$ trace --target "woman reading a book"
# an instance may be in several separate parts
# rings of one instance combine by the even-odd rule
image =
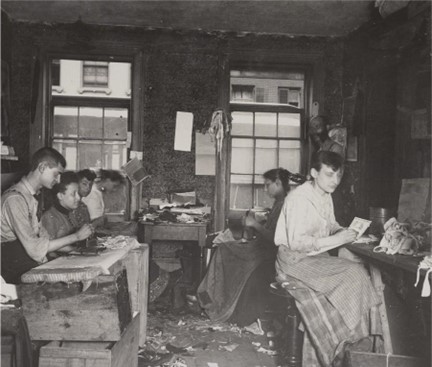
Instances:
[[[278,248],[276,264],[277,279],[282,285],[295,299],[305,327],[303,351],[303,366],[328,366],[341,364],[345,345],[356,343],[369,336],[369,311],[380,302],[363,265],[345,258],[330,256],[327,251],[355,240],[357,235],[354,230],[341,227],[335,220],[331,195],[339,184],[343,173],[343,158],[335,152],[321,151],[313,155],[310,172],[312,179],[299,186],[287,196],[278,221],[275,234],[275,243]]]

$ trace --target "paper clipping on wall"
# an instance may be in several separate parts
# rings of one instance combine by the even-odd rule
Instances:
[[[177,111],[176,118],[175,138],[174,145],[174,150],[183,151],[191,151],[192,136],[193,126],[193,114],[189,112],[185,112]]]

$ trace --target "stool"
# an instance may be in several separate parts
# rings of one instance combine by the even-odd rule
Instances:
[[[283,340],[284,340],[282,349],[283,361],[287,367],[302,367],[302,357],[303,333],[298,330],[300,319],[300,315],[295,303],[295,299],[284,289],[277,283],[272,283],[270,290],[271,294],[280,298],[284,305],[284,327],[285,333]]]

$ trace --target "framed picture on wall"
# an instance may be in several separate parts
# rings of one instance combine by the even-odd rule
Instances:
[[[358,140],[357,136],[349,135],[347,141],[347,143],[346,160],[352,162],[357,162],[358,160]]]

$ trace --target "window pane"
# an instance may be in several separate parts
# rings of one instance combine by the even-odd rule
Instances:
[[[66,167],[69,170],[76,170],[78,169],[77,164],[77,148],[76,141],[63,140],[59,139],[54,139],[52,145],[52,147],[61,153],[65,158],[67,164]]]
[[[231,175],[230,198],[230,208],[237,209],[250,209],[252,205],[252,175]]]
[[[301,121],[300,114],[294,113],[280,113],[279,115],[278,136],[281,138],[286,137],[297,138],[301,138]]]
[[[251,112],[232,112],[232,129],[231,134],[234,135],[242,135],[251,136],[253,133],[253,113]]]
[[[103,113],[103,108],[84,107],[80,107],[79,128],[79,137],[90,138],[103,138],[103,127],[102,123]]]
[[[253,174],[253,139],[240,139],[232,138],[231,171],[233,173]]]
[[[54,107],[53,126],[53,137],[77,137],[78,111],[78,107],[70,107],[57,106]]]
[[[288,104],[299,108],[303,108],[303,94],[305,82],[305,76],[303,72],[290,71],[288,72],[270,72],[254,70],[231,70],[231,102],[255,104],[265,103],[276,104]]]
[[[81,141],[78,143],[79,155],[79,169],[83,169],[87,168],[96,170],[102,168],[104,168],[102,160],[102,141]]]
[[[301,145],[299,141],[290,141],[282,140],[280,141],[279,156],[279,166],[288,170],[293,173],[300,173],[300,151]]]
[[[256,139],[256,148],[255,153],[256,151],[255,166],[255,174],[262,174],[269,170],[273,168],[277,168],[277,140],[268,140]]]
[[[74,59],[53,59],[51,62],[51,87],[53,96],[77,96],[89,98],[95,97],[100,98],[116,98],[131,99],[131,63],[125,62],[99,61],[93,61]]]
[[[60,86],[60,60],[56,59],[53,59],[51,65],[51,73],[52,85],[55,86]]]
[[[119,170],[126,162],[127,150],[125,141],[121,142],[106,142],[103,146],[103,168],[108,169],[114,169]]]
[[[275,113],[256,112],[255,115],[255,136],[261,136],[276,137],[277,114]]]
[[[254,89],[255,89],[254,85],[232,85],[231,94],[231,100],[239,102],[253,102],[255,99]]]
[[[259,184],[255,184],[254,187],[255,200],[254,207],[257,208],[271,208],[273,204],[274,200],[268,195],[266,191],[264,191],[264,185],[265,184],[261,183]]]
[[[108,87],[108,80],[109,64],[108,62],[88,61],[83,61],[83,86],[96,87]]]
[[[123,109],[105,108],[104,125],[104,138],[111,139],[127,139],[128,123],[128,109]]]

